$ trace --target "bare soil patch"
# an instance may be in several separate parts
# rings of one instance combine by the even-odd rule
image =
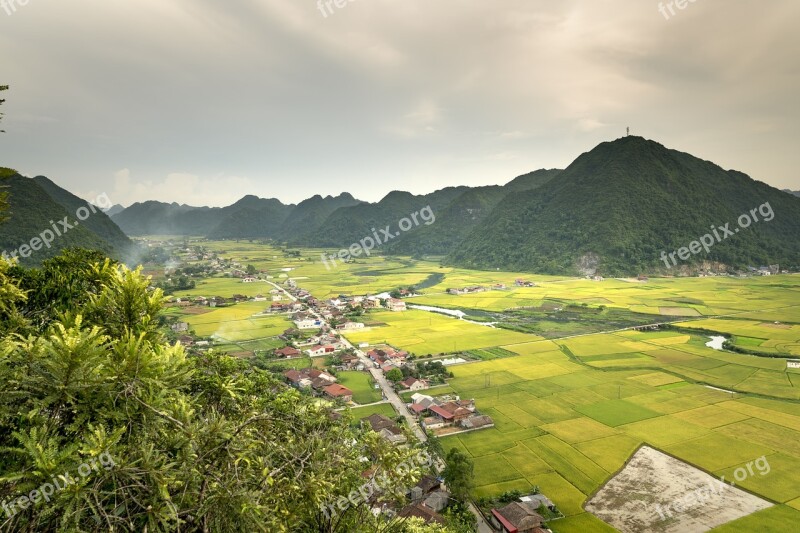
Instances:
[[[627,465],[613,478],[586,504],[585,509],[624,533],[659,532],[702,533],[721,525],[772,506],[770,502],[736,488],[688,464],[645,445],[634,454]]]

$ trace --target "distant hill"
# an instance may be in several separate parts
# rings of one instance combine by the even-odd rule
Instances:
[[[65,248],[78,247],[99,250],[118,259],[125,260],[133,244],[99,208],[91,210],[89,204],[57,186],[45,177],[27,178],[7,169],[0,169],[0,174],[9,177],[1,181],[9,193],[10,219],[0,225],[0,253],[7,252],[10,256],[15,249],[22,265],[34,266],[49,258],[57,255]],[[41,250],[31,250],[29,257],[22,257],[22,253],[29,253],[20,247],[32,245]],[[88,216],[81,212],[85,220],[80,221],[76,215],[77,210],[82,207],[89,211]],[[35,238],[41,241],[43,237],[51,240],[50,247],[40,242],[30,242]],[[66,218],[70,228],[60,224]]]
[[[437,219],[434,225],[422,226],[407,233],[399,240],[388,247],[392,253],[412,255],[444,255],[450,253],[465,240],[472,230],[481,225],[497,205],[510,194],[523,191],[537,189],[557,176],[562,170],[540,170],[518,177],[504,186],[493,186],[470,188],[457,197],[444,209],[436,214]]]
[[[445,209],[450,203],[469,189],[468,187],[450,187],[425,195],[414,195],[408,192],[392,191],[377,203],[362,203],[356,206],[340,208],[334,212],[313,232],[303,239],[295,239],[298,243],[312,246],[341,248],[349,246],[372,234],[374,228],[380,233],[380,229],[390,226],[393,233],[397,231],[399,221],[404,218],[429,206],[435,214]],[[398,242],[411,234],[413,230],[395,237]],[[425,226],[419,217],[420,224],[417,228]],[[394,239],[388,243],[394,244]]]
[[[119,251],[124,253],[131,245],[131,241],[111,219],[106,211],[98,211],[81,223],[99,237]],[[33,179],[51,198],[73,214],[81,207],[89,207],[89,203],[57,185],[45,176],[38,176]]]
[[[298,204],[283,223],[277,234],[279,239],[296,242],[310,239],[311,235],[323,225],[327,218],[340,208],[354,207],[363,203],[348,193],[343,193],[337,197],[316,195]]]
[[[112,216],[112,220],[129,236],[154,235],[184,235],[205,236],[215,229],[224,217],[221,208],[196,207],[174,203],[166,203],[155,201],[148,201],[134,204]]]
[[[294,209],[294,205],[285,205],[275,199],[263,199],[249,194],[232,205],[224,207],[197,207],[173,203],[167,203],[152,201],[137,203],[112,216],[112,220],[127,234],[132,236],[151,235],[168,235],[201,236],[218,239],[264,239],[273,238],[282,224]]]
[[[234,239],[238,238],[253,239],[265,239],[274,237],[283,223],[294,209],[293,205],[288,206],[275,199],[262,199],[252,195],[248,195],[232,205],[221,209],[223,217],[215,228],[207,234],[210,239]]]
[[[604,275],[628,275],[649,272],[671,272],[659,258],[662,251],[671,252],[685,246],[715,228],[729,222],[734,228],[738,217],[768,201],[775,213],[773,221],[758,223],[713,246],[708,253],[703,252],[678,265],[707,260],[737,267],[772,264],[800,266],[800,201],[736,171],[726,171],[714,164],[639,137],[626,137],[616,141],[603,143],[590,152],[582,155],[556,178],[534,190],[510,195],[447,257],[447,264],[476,268],[531,271],[557,274],[598,272]]]
[[[788,189],[784,189],[784,192],[786,192],[795,196],[796,196],[800,197],[800,191],[792,191]]]
[[[121,212],[126,208],[120,204],[115,204],[110,208],[106,211],[106,215],[110,217],[117,214]]]

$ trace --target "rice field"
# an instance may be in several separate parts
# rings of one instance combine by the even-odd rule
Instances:
[[[457,448],[470,455],[475,463],[474,497],[495,496],[507,491],[538,486],[566,516],[549,524],[556,533],[615,530],[584,510],[585,503],[612,477],[641,445],[647,444],[715,476],[730,476],[742,465],[764,456],[772,467],[769,475],[743,479],[740,487],[777,505],[712,530],[721,532],[751,530],[782,531],[800,519],[800,372],[787,369],[785,358],[764,358],[706,348],[707,330],[727,335],[743,348],[786,357],[800,357],[800,275],[740,279],[712,278],[595,281],[510,273],[467,271],[409,259],[375,256],[329,270],[319,262],[319,250],[302,250],[299,257],[285,257],[280,251],[261,245],[241,243],[212,243],[239,260],[269,270],[277,282],[289,275],[319,298],[349,294],[376,293],[433,279],[442,280],[422,290],[412,303],[452,308],[492,311],[541,306],[543,301],[622,309],[653,315],[654,322],[673,322],[682,329],[641,332],[626,330],[545,340],[534,335],[492,328],[422,311],[369,313],[369,329],[346,334],[350,342],[388,343],[421,355],[471,350],[488,360],[456,366],[446,391],[477,400],[478,408],[495,419],[495,428],[442,438],[444,449]],[[281,327],[252,317],[245,309],[191,317],[192,327],[215,333],[222,329],[233,339]],[[447,288],[504,283],[507,289],[457,296],[446,294]],[[376,412],[394,416],[390,406],[381,404],[351,410],[357,418]],[[536,287],[514,287],[517,277],[534,282]],[[220,283],[214,290],[231,290],[237,287]]]

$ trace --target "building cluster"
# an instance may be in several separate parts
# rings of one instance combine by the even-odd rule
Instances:
[[[476,410],[475,400],[463,400],[457,397],[444,396],[440,397],[432,397],[416,392],[411,398],[411,403],[407,405],[411,412],[420,418],[422,427],[436,432],[451,433],[454,428],[464,431],[488,428],[495,426],[491,416],[481,414]]]
[[[298,370],[288,370],[284,372],[284,376],[289,384],[296,388],[308,390],[319,396],[334,400],[340,400],[349,404],[352,400],[353,392],[348,388],[337,383],[338,379],[334,376],[326,372],[320,370],[309,368]]]

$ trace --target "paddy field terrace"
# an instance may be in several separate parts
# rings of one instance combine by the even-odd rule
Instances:
[[[387,343],[420,356],[469,353],[476,362],[450,367],[455,377],[441,390],[476,399],[482,411],[493,417],[496,427],[441,439],[445,449],[459,448],[475,461],[475,499],[538,486],[566,517],[549,523],[556,533],[616,530],[585,509],[587,502],[615,476],[642,445],[647,445],[712,476],[732,479],[737,470],[761,457],[771,466],[769,476],[748,476],[737,487],[773,505],[717,527],[713,531],[783,531],[800,517],[800,370],[787,367],[787,360],[800,357],[800,276],[675,278],[594,280],[516,273],[475,271],[441,267],[438,262],[375,255],[328,271],[318,258],[327,250],[296,250],[290,254],[265,244],[203,241],[201,245],[223,256],[268,272],[275,284],[291,279],[318,298],[382,293],[401,287],[418,287],[408,303],[463,311],[465,320],[417,309],[404,312],[372,311],[362,318],[368,328],[345,334],[352,343]],[[219,347],[242,354],[281,345],[276,336],[291,325],[285,315],[263,316],[264,302],[250,302],[193,315],[175,307],[168,311],[189,322],[198,335],[214,335]],[[200,280],[195,289],[174,294],[185,297],[262,293],[271,286],[219,276]],[[712,334],[726,335],[733,349],[748,353],[715,350],[705,346]],[[365,404],[374,397],[358,376],[346,376]],[[447,289],[467,286],[506,287],[462,295],[448,294]],[[391,416],[391,406],[380,404],[354,409],[358,418],[377,411]],[[521,278],[534,286],[516,286]],[[682,527],[678,516],[671,527]]]

